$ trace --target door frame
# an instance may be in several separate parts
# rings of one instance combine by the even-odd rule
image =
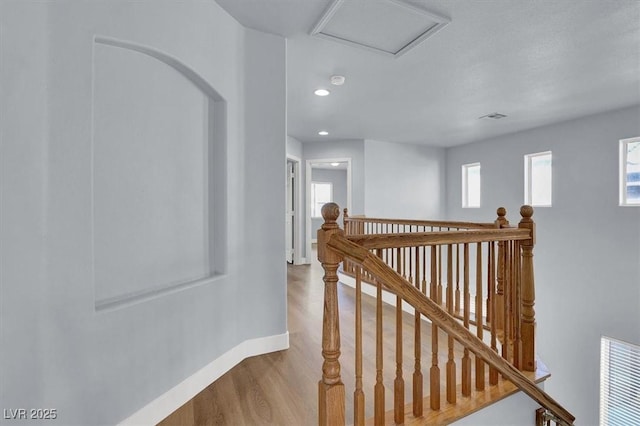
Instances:
[[[311,204],[311,172],[312,168],[311,164],[316,163],[347,162],[347,206],[340,206],[341,210],[342,210],[346,207],[350,211],[352,211],[352,157],[344,157],[342,158],[330,158],[308,159],[306,161],[306,172],[305,176],[306,184],[305,210],[306,248],[307,263],[311,263],[312,243],[312,232],[311,228],[312,226],[310,206]]]
[[[301,176],[301,167],[302,159],[294,155],[286,154],[285,167],[287,162],[291,161],[294,165],[293,169],[294,175],[293,183],[294,203],[293,228],[294,235],[293,246],[293,264],[298,265],[307,263],[306,259],[302,257],[303,241],[302,237],[303,233],[301,215],[303,211]],[[286,208],[286,198],[285,200],[285,210]]]

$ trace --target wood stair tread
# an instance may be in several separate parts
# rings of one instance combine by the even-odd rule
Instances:
[[[413,417],[413,403],[405,404],[404,411],[405,420],[403,424],[407,426],[430,425],[446,425],[476,412],[518,392],[517,387],[507,380],[501,378],[497,385],[489,386],[488,381],[483,391],[472,390],[470,397],[462,397],[460,384],[457,390],[457,403],[453,404],[446,402],[444,389],[441,390],[442,400],[440,410],[434,411],[429,408],[430,404],[429,395],[423,399],[423,417]],[[538,361],[536,372],[522,372],[528,378],[538,384],[549,378],[550,374],[547,368],[542,362]],[[385,411],[385,425],[395,425],[394,418],[394,410]],[[374,417],[366,419],[365,425],[374,425]]]

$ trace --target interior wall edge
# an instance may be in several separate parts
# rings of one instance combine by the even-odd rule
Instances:
[[[194,397],[217,379],[248,357],[289,349],[289,332],[286,333],[245,340],[216,359],[133,414],[119,423],[119,425],[140,425],[157,424]]]

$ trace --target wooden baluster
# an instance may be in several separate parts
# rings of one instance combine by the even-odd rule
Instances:
[[[345,208],[343,210],[343,225],[345,233],[345,235],[349,235],[348,222],[348,218],[349,218],[348,214],[348,210],[349,209]]]
[[[497,330],[495,318],[496,301],[495,294],[496,279],[495,274],[495,246],[494,242],[489,242],[489,260],[488,281],[489,285],[488,292],[491,296],[489,310],[492,319],[490,323],[491,341],[491,347],[497,354]],[[489,372],[489,383],[495,386],[498,382],[498,372],[494,367],[490,367]]]
[[[402,300],[400,296],[396,296],[396,376],[394,382],[394,420],[396,424],[400,424],[404,423],[404,393],[403,364],[402,360],[403,354],[402,321]]]
[[[535,283],[533,276],[533,248],[536,242],[536,225],[531,217],[533,216],[533,207],[529,206],[521,206],[520,211],[521,219],[518,228],[528,229],[531,233],[531,239],[527,240],[521,242],[522,252],[521,282],[522,290],[522,324],[521,328],[522,338],[522,368],[526,371],[536,371],[536,365],[535,343],[536,335],[536,314],[534,308],[536,298]]]
[[[402,275],[406,280],[411,281],[409,277],[410,277],[411,270],[409,266],[409,264],[411,260],[410,252],[410,248],[406,247],[402,249],[403,253],[403,271]],[[403,232],[406,233],[406,226],[403,225]]]
[[[498,242],[497,278],[496,301],[496,305],[495,309],[496,315],[495,319],[497,330],[501,331],[504,337],[504,293],[505,267],[505,255],[506,257],[505,247],[506,243],[503,241]],[[510,224],[506,218],[506,210],[503,206],[497,209],[498,217],[495,222],[497,228],[504,228]]]
[[[327,243],[333,235],[343,235],[343,231],[339,227],[336,221],[340,213],[339,205],[333,203],[328,203],[323,206],[321,211],[325,222],[317,233],[318,258],[325,272],[323,279],[325,284],[322,341],[323,371],[322,378],[319,382],[319,425],[326,425],[345,424],[345,393],[340,374],[340,337],[337,286],[338,279],[337,270],[342,259],[340,255],[328,248]]]
[[[415,359],[414,363],[413,384],[413,412],[414,416],[419,417],[423,415],[423,377],[421,365],[421,314],[415,309],[414,316],[414,355]],[[416,247],[415,254],[415,261],[414,265],[415,271],[415,287],[420,290],[421,289],[420,274],[420,247]],[[423,252],[427,249],[423,247]],[[424,284],[424,277],[422,281]]]
[[[513,249],[514,241],[507,241],[505,244],[505,270],[504,293],[504,297],[503,301],[504,305],[504,324],[502,354],[503,358],[511,362],[513,361],[511,357],[511,334],[512,326],[511,303],[512,301],[511,294],[513,278],[512,273],[513,268],[512,267]]]
[[[414,248],[410,247],[406,249],[408,252],[408,257],[407,255],[408,261],[408,275],[407,280],[411,283],[413,283],[413,254]]]
[[[522,370],[523,368],[523,350],[522,327],[522,297],[521,256],[520,258],[521,247],[519,241],[514,241],[514,260],[515,284],[513,287],[513,301],[512,305],[513,313],[513,326],[512,328],[514,333],[513,346],[513,363],[515,367]]]
[[[430,406],[432,410],[440,410],[440,370],[438,364],[438,329],[436,325],[432,323],[432,365],[430,371]],[[431,253],[431,297],[434,302],[439,303],[438,296],[438,284],[437,286],[438,273],[436,260],[437,254],[437,250],[436,246],[432,246]]]
[[[442,304],[443,297],[442,270],[442,260],[444,247],[440,245],[438,251],[438,264],[437,268],[438,272],[438,281],[437,296],[437,300],[439,304]],[[440,232],[443,228],[439,228]]]
[[[448,338],[448,360],[446,368],[446,387],[447,401],[450,403],[456,403],[456,364],[454,358],[454,338],[449,335]],[[453,253],[453,248],[450,243],[447,247],[447,295],[446,302],[447,312],[451,315],[453,315],[454,304],[453,295],[453,267],[452,263]]]
[[[349,235],[350,234],[349,230],[348,213],[348,209],[344,207],[343,212],[343,228],[345,235]],[[343,259],[343,269],[345,273],[347,273],[352,272],[350,263],[347,259]]]
[[[404,384],[402,364],[403,351],[402,342],[402,300],[400,296],[396,296],[396,376],[394,382],[394,421],[398,424],[404,423]],[[398,260],[397,269],[398,274],[402,276],[406,279],[406,252],[405,248],[396,248]],[[403,233],[405,229],[403,224]]]
[[[477,243],[476,260],[476,310],[475,314],[476,320],[477,337],[481,340],[483,339],[483,308],[482,285],[482,247],[481,243]],[[475,357],[476,371],[476,390],[484,390],[485,380],[485,365],[483,360],[476,355]]]
[[[396,267],[395,256],[395,250],[392,248],[388,248],[389,256],[389,260],[390,260],[389,264],[390,268],[394,269],[394,271]]]
[[[470,325],[470,302],[469,269],[469,244],[465,243],[463,247],[464,254],[463,269],[464,276],[463,281],[463,294],[464,300],[463,315],[463,324],[468,330]],[[466,396],[470,396],[471,392],[471,360],[469,355],[469,351],[465,346],[462,362],[462,395]]]
[[[461,298],[460,291],[460,245],[456,243],[456,281],[455,300],[455,304],[454,309],[456,314],[460,315],[460,296]]]
[[[363,426],[365,419],[365,399],[363,390],[362,371],[363,360],[362,357],[362,333],[361,286],[361,266],[356,267],[356,284],[355,317],[355,380],[354,403],[354,426]]]
[[[374,422],[375,426],[384,425],[385,421],[385,390],[383,382],[383,322],[382,299],[382,283],[375,279],[377,288],[376,297],[376,383],[374,389]]]
[[[427,258],[427,246],[423,246],[422,255],[422,276],[421,289],[423,294],[427,296],[427,263],[428,265]]]

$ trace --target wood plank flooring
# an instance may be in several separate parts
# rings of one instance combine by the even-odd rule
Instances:
[[[161,422],[160,426],[223,425],[317,425],[317,385],[321,375],[321,339],[323,304],[323,270],[315,260],[311,265],[288,266],[288,328],[290,335],[290,348],[284,351],[248,358],[228,372],[171,415]],[[339,283],[338,290],[342,344],[341,349],[342,379],[345,385],[346,399],[346,418],[348,423],[353,422],[354,360],[354,334],[355,290]],[[375,381],[375,300],[363,294],[363,320],[364,386],[366,402],[366,417],[373,416],[373,389]],[[384,304],[384,382],[386,387],[385,410],[393,410],[393,383],[396,368],[395,351],[395,308]],[[411,381],[414,365],[414,316],[404,313],[403,318],[403,338],[405,342],[403,356],[406,403],[412,394]],[[431,326],[423,322],[422,331],[422,369],[425,379],[424,395],[428,394],[428,370],[431,364]],[[446,362],[446,337],[441,334],[440,367],[444,371]],[[461,348],[456,344],[456,360],[461,359]]]

